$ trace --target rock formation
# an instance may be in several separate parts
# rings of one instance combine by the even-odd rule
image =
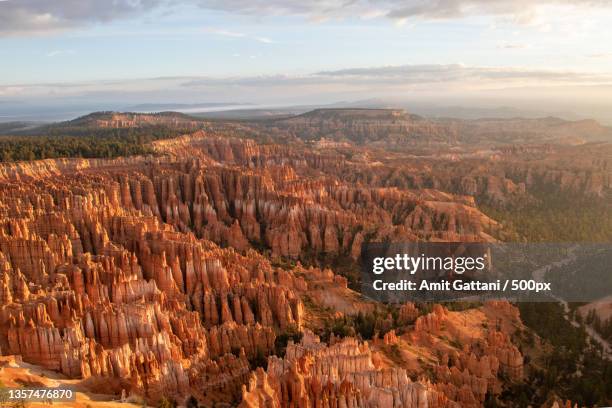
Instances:
[[[284,145],[259,145],[255,141],[202,132],[154,143],[160,156],[107,160],[66,159],[1,165],[0,173],[0,352],[90,383],[108,383],[109,392],[127,391],[154,401],[167,394],[180,399],[192,395],[205,402],[242,403],[244,407],[309,406],[323,400],[323,406],[354,407],[456,407],[482,404],[486,391],[498,392],[500,372],[519,382],[523,376],[522,356],[504,331],[490,331],[474,340],[466,337],[450,312],[440,307],[425,316],[410,302],[399,309],[399,322],[412,330],[385,333],[380,347],[401,347],[409,339],[417,346],[434,350],[441,333],[449,333],[469,346],[462,352],[438,348],[446,363],[434,368],[431,379],[412,380],[403,367],[379,367],[370,344],[350,337],[325,345],[305,328],[328,313],[347,314],[373,307],[348,289],[348,280],[329,270],[300,264],[297,260],[313,265],[318,257],[357,261],[363,242],[382,240],[490,241],[497,223],[477,209],[472,195],[482,182],[465,179],[459,193],[435,188],[446,184],[424,180],[425,188],[396,184],[407,175],[399,171],[393,176],[379,166],[348,160],[340,154]],[[284,358],[276,357],[279,335],[305,331],[301,344],[288,343]],[[504,193],[521,191],[520,185],[492,179],[487,182]],[[251,370],[260,357],[268,357],[268,370]],[[498,305],[499,313],[512,314],[512,306]],[[114,118],[107,126],[123,126],[124,118]]]
[[[372,360],[372,352],[368,344],[348,338],[329,346],[320,343],[318,337],[306,331],[300,344],[289,343],[285,357],[281,359],[275,356],[269,357],[267,372],[260,369],[252,373],[248,384],[243,387],[241,408],[282,407],[297,406],[302,407],[321,406],[354,407],[460,407],[427,382],[412,382],[404,369],[398,368],[376,370]]]

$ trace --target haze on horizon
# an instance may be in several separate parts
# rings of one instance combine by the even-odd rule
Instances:
[[[344,101],[379,99],[391,104],[495,108],[502,106],[595,118],[612,125],[612,4],[604,0],[545,0],[537,2],[526,0],[359,0],[348,2],[340,0],[288,1],[272,0],[118,0],[111,2],[96,0],[0,0],[0,115],[0,121],[26,119],[64,117],[91,110],[118,109],[145,103],[169,104],[232,103],[253,106],[321,105]]]

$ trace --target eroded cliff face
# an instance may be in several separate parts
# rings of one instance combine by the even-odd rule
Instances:
[[[21,355],[25,361],[58,371],[70,377],[87,379],[110,378],[120,379],[119,386],[154,400],[162,395],[226,395],[230,402],[247,378],[250,369],[248,359],[259,353],[267,356],[273,349],[277,331],[302,325],[303,306],[294,287],[302,285],[291,273],[272,267],[266,259],[252,250],[242,255],[231,249],[221,249],[211,241],[198,239],[191,233],[162,222],[156,192],[151,181],[135,175],[133,179],[120,167],[108,167],[108,173],[62,175],[54,178],[28,178],[27,182],[3,182],[0,203],[0,267],[1,275],[0,346],[3,353]],[[172,212],[172,197],[162,212]],[[138,193],[131,194],[141,182],[143,187]]]
[[[431,121],[417,115],[412,115],[402,110],[392,109],[318,109],[313,111],[287,119],[276,121],[272,124],[302,139],[311,140],[318,140],[324,138],[335,140],[349,140],[356,143],[362,144],[366,143],[381,147],[404,148],[408,145],[451,145],[455,143],[458,135],[457,128],[454,124],[442,124]]]
[[[553,117],[528,119],[524,118],[463,120],[459,119],[440,119],[426,118],[412,114],[400,109],[341,109],[318,109],[289,118],[271,121],[265,125],[269,128],[278,129],[304,140],[316,140],[340,142],[345,141],[393,149],[408,150],[418,147],[461,146],[465,148],[476,146],[494,146],[518,144],[547,143],[562,145],[572,145],[597,141],[610,141],[612,137],[612,129],[604,126],[593,120],[569,121]]]
[[[506,205],[531,199],[530,192],[540,191],[544,186],[551,191],[559,191],[605,199],[612,189],[611,144],[612,130],[593,121],[566,121],[555,118],[529,119],[436,120],[426,119],[400,110],[386,109],[320,109],[287,119],[273,121],[263,128],[277,135],[293,137],[320,151],[348,152],[351,160],[337,163],[344,170],[336,173],[342,180],[371,186],[408,188],[417,190],[434,189],[458,195],[468,195],[492,205]]]
[[[248,384],[243,387],[241,408],[331,406],[348,407],[480,407],[484,402],[487,394],[498,395],[501,391],[502,375],[510,376],[513,381],[521,381],[523,374],[523,357],[504,332],[495,329],[484,333],[474,327],[462,327],[461,317],[471,318],[460,314],[452,314],[438,304],[432,313],[418,318],[413,330],[401,336],[390,330],[382,339],[375,339],[372,345],[349,338],[336,340],[332,338],[329,345],[322,343],[318,337],[306,330],[300,344],[289,343],[284,358],[273,356],[269,357],[266,371],[259,369],[252,373]],[[431,356],[435,361],[431,368],[434,373],[434,382],[419,375],[420,380],[411,380],[408,363],[391,366],[385,361],[385,355],[393,354],[396,359],[409,358],[411,353],[423,349],[421,356]],[[492,303],[485,307],[498,312],[514,314],[508,303]],[[447,336],[464,342],[462,348],[455,348],[443,340]]]
[[[286,355],[283,359],[273,356],[269,358],[267,372],[259,369],[252,373],[248,385],[243,386],[243,399],[240,408],[281,407],[293,406],[302,407],[318,406],[363,407],[460,407],[448,399],[442,393],[435,390],[430,383],[412,382],[405,369],[389,368],[377,369],[373,363],[372,351],[367,343],[360,342],[352,338],[347,338],[329,346],[319,342],[319,338],[307,331],[300,344],[288,344]]]
[[[107,160],[59,160],[3,165],[0,169],[0,343],[2,354],[22,355],[23,360],[96,385],[107,384],[108,391],[119,393],[124,389],[153,401],[164,395],[180,399],[192,394],[204,402],[222,401],[236,403],[244,396],[244,404],[274,401],[260,406],[306,406],[319,398],[360,406],[399,401],[395,406],[455,406],[459,402],[482,403],[483,384],[502,371],[520,380],[523,359],[504,333],[491,332],[481,345],[486,350],[450,357],[459,374],[446,366],[435,372],[439,383],[413,382],[400,367],[377,367],[368,345],[351,338],[328,346],[307,335],[303,344],[290,346],[284,359],[271,357],[267,373],[251,372],[252,360],[274,354],[278,333],[301,330],[318,317],[304,307],[305,296],[342,314],[365,306],[347,287],[347,280],[327,270],[297,266],[275,267],[265,253],[273,259],[303,259],[322,254],[358,259],[364,240],[488,240],[497,223],[479,211],[471,198],[434,189],[416,190],[345,181],[346,162],[340,156],[277,145],[259,145],[251,141],[201,133],[156,143],[160,157]],[[452,320],[444,309],[419,318],[415,306],[406,306],[401,310],[407,324],[415,322],[414,339],[427,348],[431,334]],[[387,345],[404,342],[404,336],[387,335]]]
[[[166,127],[186,129],[197,129],[203,127],[204,122],[193,117],[176,112],[164,112],[152,114],[140,113],[104,112],[96,112],[68,122],[64,122],[65,125],[86,126],[100,128],[128,128],[158,126],[162,125]]]
[[[178,213],[161,208],[161,215],[168,222],[175,222],[192,229],[203,237],[234,244],[240,248],[247,241],[261,243],[272,249],[273,254],[296,258],[307,252],[321,252],[354,255],[366,235],[378,240],[389,238],[400,240],[419,238],[434,240],[462,240],[469,241],[490,239],[487,233],[495,229],[497,224],[479,211],[470,197],[444,193],[433,189],[413,190],[345,182],[343,178],[351,168],[341,156],[291,148],[277,145],[261,146],[247,140],[211,137],[158,143],[158,148],[170,149],[178,155],[184,153],[184,143],[199,147],[198,157],[211,157],[225,166],[210,166],[204,172],[197,162],[188,163],[180,169],[175,168],[172,181],[161,180],[167,173],[153,181],[159,191],[158,183],[165,183],[167,194],[176,197]],[[366,165],[363,170],[367,172],[370,167]]]
[[[302,304],[293,289],[294,278],[283,271],[276,270],[264,259],[252,253],[245,257],[230,250],[223,250],[211,243],[196,240],[192,235],[163,230],[155,219],[142,221],[111,214],[105,222],[94,217],[76,226],[61,219],[38,228],[32,224],[7,223],[0,241],[3,284],[0,297],[4,300],[0,316],[0,344],[4,353],[21,355],[25,361],[58,371],[75,378],[106,377],[122,379],[121,387],[154,399],[162,395],[186,395],[198,390],[234,395],[249,373],[248,358],[258,353],[269,354],[274,347],[275,329],[302,325]],[[66,227],[73,235],[57,235]]]

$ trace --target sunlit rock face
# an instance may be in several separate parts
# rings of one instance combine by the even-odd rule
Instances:
[[[401,350],[402,344],[418,345],[425,341],[430,341],[443,324],[453,325],[457,323],[445,309],[437,305],[433,313],[420,317],[413,332],[403,340],[392,331],[387,333],[381,341],[375,340],[373,345],[350,338],[340,339],[328,345],[320,342],[318,337],[306,330],[300,344],[289,343],[284,358],[269,357],[266,371],[260,368],[251,374],[248,384],[242,387],[242,408],[301,406],[316,406],[322,401],[325,406],[352,407],[480,407],[484,402],[487,394],[496,395],[501,391],[501,371],[518,381],[522,378],[523,358],[503,332],[493,331],[488,338],[473,338],[460,350],[450,355],[441,348],[437,350],[440,356],[439,363],[434,369],[435,382],[423,379],[415,381],[411,380],[406,369],[381,365],[375,356],[389,346]],[[512,307],[506,304],[488,306],[494,309]],[[439,345],[432,341],[430,348],[435,350]],[[484,347],[484,352],[475,353],[479,347]]]
[[[154,401],[165,395],[183,399],[192,394],[202,401],[223,401],[248,407],[312,406],[322,400],[339,407],[433,407],[480,406],[487,391],[499,392],[499,373],[520,381],[523,358],[504,331],[482,332],[455,355],[443,348],[432,372],[435,380],[411,379],[404,367],[377,364],[378,347],[405,346],[407,341],[432,350],[441,331],[449,330],[458,317],[442,308],[421,316],[413,304],[402,306],[400,316],[412,330],[402,335],[389,334],[370,345],[355,338],[336,339],[325,345],[305,328],[321,317],[305,306],[305,296],[340,314],[364,305],[347,287],[347,280],[327,270],[299,265],[320,255],[358,260],[362,243],[368,240],[407,240],[476,241],[491,240],[498,224],[478,210],[471,196],[429,188],[402,188],[390,185],[377,164],[353,162],[340,155],[284,145],[259,145],[253,141],[198,132],[189,136],[155,143],[159,156],[106,160],[66,159],[2,165],[0,169],[0,347],[4,355],[21,355],[23,360],[93,384],[106,384],[108,393],[121,393],[122,389]],[[305,330],[303,342],[289,345],[283,358],[275,356],[278,334]],[[267,370],[254,370],[253,360],[269,358]],[[462,187],[467,195],[479,185],[467,180]],[[501,314],[513,315],[512,305],[498,305]],[[450,334],[461,337],[460,329]]]

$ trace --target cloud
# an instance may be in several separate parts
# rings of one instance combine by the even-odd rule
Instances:
[[[17,35],[44,33],[64,30],[94,23],[101,23],[132,16],[149,11],[161,5],[167,0],[115,0],[111,1],[103,0],[9,0],[0,2],[0,36]]]
[[[220,77],[182,76],[127,80],[0,85],[0,99],[7,102],[2,105],[0,121],[12,118],[39,120],[43,118],[71,118],[96,110],[120,110],[126,106],[147,103],[171,103],[190,104],[206,102],[228,103],[237,101],[265,106],[280,106],[314,104],[318,105],[340,101],[355,101],[376,98],[388,101],[403,101],[415,104],[431,103],[440,106],[515,106],[524,109],[532,108],[541,111],[544,105],[553,111],[580,109],[587,116],[593,116],[597,108],[609,119],[612,102],[612,74],[596,73],[535,70],[516,67],[485,67],[456,64],[446,65],[429,64],[345,69],[317,72],[306,75],[275,75],[240,77]]]
[[[510,50],[515,49],[524,49],[529,48],[529,45],[525,44],[515,43],[502,43],[497,46],[498,49],[506,49]]]
[[[444,65],[430,64],[357,68],[315,72],[307,75],[276,75],[237,77],[165,77],[134,80],[125,80],[29,84],[0,85],[0,94],[4,99],[41,101],[61,98],[91,102],[100,101],[115,101],[141,103],[145,100],[166,102],[174,100],[188,102],[203,98],[218,101],[238,100],[261,103],[265,103],[293,98],[297,101],[371,97],[378,95],[403,95],[436,94],[443,98],[452,94],[467,94],[477,92],[492,92],[502,95],[511,91],[526,90],[545,87],[552,89],[566,89],[570,87],[609,89],[612,84],[612,74],[528,69],[517,67],[487,67],[452,64]]]
[[[597,7],[610,7],[610,2],[606,0],[541,0],[537,1],[529,0],[371,0],[313,0],[309,1],[295,0],[199,0],[198,4],[203,8],[220,10],[232,13],[263,16],[268,15],[299,15],[308,17],[316,21],[337,17],[359,17],[365,19],[376,18],[384,16],[399,21],[404,21],[408,18],[431,19],[453,19],[474,16],[491,16],[508,17],[518,23],[528,23],[535,17],[538,9],[548,6]]]
[[[597,53],[589,54],[588,57],[591,58],[598,58],[596,59],[603,58],[612,58],[612,52],[605,52],[601,53]]]
[[[53,50],[45,54],[48,57],[56,57],[61,56],[72,55],[76,54],[76,51],[72,50]]]
[[[222,36],[240,38],[245,37],[245,34],[226,30],[209,27],[203,29],[204,32]]]
[[[212,27],[207,27],[203,29],[204,32],[216,35],[235,38],[244,38],[251,39],[255,41],[263,43],[270,44],[274,43],[274,41],[267,37],[257,36],[253,36],[240,32],[231,31],[223,29],[220,29]]]
[[[485,0],[308,0],[105,0],[0,0],[0,36],[54,32],[97,23],[103,23],[118,19],[143,15],[155,9],[162,8],[168,11],[180,6],[196,6],[206,10],[222,11],[231,14],[251,15],[259,17],[284,15],[299,16],[318,22],[338,18],[387,18],[400,23],[410,19],[455,19],[473,16],[488,16],[503,17],[520,24],[529,23],[535,19],[540,9],[549,6],[564,6],[586,8],[608,8],[612,7],[608,0]],[[259,37],[260,42],[268,42],[267,38]]]
[[[604,74],[567,71],[539,70],[516,67],[491,67],[469,66],[461,64],[431,64],[427,65],[409,65],[363,68],[354,68],[330,71],[322,71],[315,74],[320,77],[348,81],[366,81],[374,83],[395,83],[399,85],[411,83],[418,84],[455,83],[479,83],[484,86],[506,86],[519,83],[523,85],[530,82],[541,84],[543,80],[551,83],[576,83],[607,82],[612,81],[612,75]]]
[[[270,44],[274,43],[276,42],[267,37],[252,37],[256,40],[263,43]]]

